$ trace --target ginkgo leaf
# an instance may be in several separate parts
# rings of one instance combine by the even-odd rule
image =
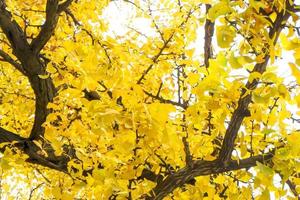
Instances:
[[[273,21],[271,22],[275,22],[275,21],[277,17],[277,16],[276,12],[272,12],[269,16],[269,18]]]
[[[150,105],[149,104],[148,108],[151,115],[151,119],[154,119],[158,121],[164,122],[168,120],[169,114],[175,110],[174,106],[167,104],[155,103]]]
[[[294,58],[296,59],[300,59],[300,48],[298,48],[294,49],[295,53],[294,51]]]
[[[287,50],[291,50],[295,49],[299,47],[300,40],[296,38],[297,39],[288,39],[286,35],[282,34],[281,36],[280,34],[280,40],[281,38],[283,48]]]
[[[230,47],[230,45],[233,41],[235,37],[235,33],[236,34],[233,28],[225,25],[221,26],[217,26],[217,31],[216,29],[217,35],[217,39],[218,45],[222,48],[226,48]]]
[[[257,72],[252,72],[251,74],[250,72],[249,81],[251,83],[256,79],[260,79],[262,77],[261,73]]]
[[[218,3],[212,6],[213,7],[209,9],[208,16],[211,21],[215,21],[218,17],[226,14],[232,11],[231,7],[229,5],[226,1],[222,1]]]
[[[264,189],[262,193],[259,197],[258,200],[270,200],[270,192],[266,189],[265,190]]]
[[[263,63],[265,61],[265,57],[264,54],[258,54],[260,55],[256,56],[256,62],[259,63]]]
[[[58,71],[57,70],[53,65],[54,64],[50,65],[52,64],[49,64],[46,69],[46,70],[48,73],[52,73],[52,74]]]
[[[229,61],[230,64],[232,68],[237,69],[244,67],[243,66],[239,61],[239,59],[238,58],[233,55],[235,54],[231,54],[231,55],[228,61]]]
[[[190,75],[189,73],[188,80],[190,83],[190,84],[194,85],[192,84],[195,84],[200,80],[199,75],[200,74],[192,73]]]
[[[292,74],[296,79],[298,84],[300,84],[300,71],[297,66],[293,63],[289,63],[290,68],[292,72]]]
[[[291,154],[292,156],[299,157],[300,153],[300,147],[297,143],[298,140],[299,142],[300,136],[299,132],[295,132],[291,134],[292,135],[287,136],[287,139],[289,143],[291,150],[290,148]]]
[[[266,8],[267,7],[263,2],[252,0],[249,1],[249,2],[252,7],[257,11],[255,12],[259,12],[259,9],[262,8]]]

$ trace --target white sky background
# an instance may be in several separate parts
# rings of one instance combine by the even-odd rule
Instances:
[[[119,2],[118,0],[110,3],[110,5],[103,11],[103,16],[109,24],[109,32],[116,36],[123,36],[132,28],[150,37],[157,34],[155,30],[151,26],[151,20],[142,18],[134,18],[134,6],[121,0]],[[288,65],[289,62],[294,62],[294,58],[293,53],[283,50],[281,58],[277,58],[272,66],[278,66],[277,75],[280,77],[284,78],[284,84],[289,84],[296,79],[291,75],[291,71]],[[194,56],[200,56],[203,54],[204,36],[204,30],[201,26],[197,31],[198,36],[194,46],[195,50]],[[237,70],[231,74],[236,75],[248,77],[249,73],[242,69],[243,70]],[[292,112],[293,116],[300,117],[295,114],[300,109],[295,105],[291,105],[287,108]],[[274,177],[274,184],[278,187],[282,187],[280,180],[281,180],[280,176],[276,174]],[[216,40],[213,40],[213,45],[215,49],[217,47]],[[271,199],[275,199],[274,193],[271,193]],[[259,191],[254,191],[254,193],[259,194]],[[287,185],[285,185],[285,189],[289,189]],[[251,170],[253,174],[256,171]],[[248,185],[244,184],[245,187],[248,187]],[[283,32],[287,32],[285,29]],[[219,50],[217,48],[217,53]],[[280,199],[285,199],[284,197]],[[243,186],[243,184],[239,185]]]

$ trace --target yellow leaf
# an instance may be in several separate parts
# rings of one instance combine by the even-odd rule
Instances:
[[[300,48],[298,48],[294,49],[295,53],[294,51],[294,58],[297,59],[295,60],[300,59]]]
[[[275,52],[276,54],[275,49],[274,45],[270,45],[269,52],[271,64],[273,64],[275,60]]]
[[[233,41],[234,39],[236,34],[234,29],[232,27],[225,25],[221,25],[223,26],[218,26],[216,30],[217,41],[218,45],[222,48],[226,48],[230,47],[230,45]]]
[[[167,104],[155,103],[153,103],[148,106],[148,109],[151,115],[151,119],[154,119],[158,121],[163,122],[167,121],[170,113],[171,112],[175,111],[175,107],[171,105]]]
[[[272,12],[270,16],[269,14],[269,18],[273,21],[271,22],[275,22],[275,21],[277,17],[277,16],[276,12]]]
[[[289,92],[285,86],[286,85],[280,84],[278,87],[278,91],[279,95],[283,97],[284,98],[288,97],[289,96]]]
[[[256,62],[259,63],[263,63],[265,61],[264,57],[266,57],[262,54],[258,55],[256,58]]]
[[[191,73],[188,75],[188,79],[189,83],[193,85],[197,83],[200,79],[199,74],[195,73]]]
[[[286,50],[292,50],[298,48],[299,48],[299,46],[300,40],[298,39],[294,39],[286,38],[288,37],[284,34],[281,34],[280,37],[282,45],[282,47]]]
[[[47,66],[46,71],[50,73],[54,73],[58,71],[57,70],[53,65],[54,64],[50,64],[48,65]]]
[[[258,200],[270,200],[270,194],[269,190],[265,189],[262,193],[261,196],[259,196]]]
[[[237,57],[235,57],[232,53],[229,59],[229,62],[232,68],[237,69],[242,68],[243,67],[241,63],[239,61]]]
[[[262,2],[254,0],[250,0],[250,5],[257,11],[255,12],[259,12],[260,7],[261,8],[265,8],[267,6]]]
[[[299,143],[300,137],[300,133],[298,132],[293,132],[292,134],[287,136],[288,145],[290,146],[290,155],[294,157],[299,158],[300,156],[300,147]]]
[[[12,167],[9,163],[9,161],[5,158],[1,158],[0,165],[0,166],[2,170],[8,170],[12,168]]]
[[[300,71],[294,63],[289,63],[290,69],[291,67],[292,74],[296,79],[297,83],[300,84]]]
[[[244,143],[242,144],[241,145],[240,149],[241,153],[241,157],[245,157],[247,153],[247,145],[248,144]]]
[[[260,79],[262,75],[258,72],[252,72],[249,77],[249,82],[251,83],[256,79]]]
[[[216,176],[218,177],[214,179],[214,182],[220,184],[224,184],[226,180],[223,175],[218,175],[220,176]]]
[[[208,17],[211,21],[215,21],[219,16],[224,15],[230,12],[232,9],[227,2],[221,1],[223,2],[220,2],[214,5],[210,8],[208,13]]]

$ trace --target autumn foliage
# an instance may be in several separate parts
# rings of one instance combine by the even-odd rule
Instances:
[[[300,26],[300,2],[295,0],[161,0],[157,1],[121,0],[117,1],[99,0],[0,0],[0,142],[1,198],[8,199],[194,199],[300,199]],[[121,35],[112,31],[109,17],[105,13],[112,11],[112,5],[131,12]],[[142,21],[142,26],[137,25],[138,20]],[[109,14],[118,17],[118,12]]]

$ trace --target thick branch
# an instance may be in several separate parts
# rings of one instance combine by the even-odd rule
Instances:
[[[68,163],[70,159],[71,158],[67,156],[69,155],[55,156],[51,151],[47,158],[46,157],[38,153],[40,149],[36,144],[30,141],[26,140],[20,147],[29,157],[27,160],[27,162],[34,164],[36,164],[52,169],[63,172],[68,174],[67,162]]]
[[[226,162],[230,161],[232,152],[234,148],[234,142],[237,136],[238,131],[241,125],[244,118],[249,115],[248,107],[251,101],[251,93],[247,94],[246,93],[256,88],[258,84],[258,80],[251,81],[253,82],[248,81],[244,89],[238,102],[238,106],[233,113],[228,127],[225,134],[219,157],[219,160],[226,163]],[[283,28],[282,23],[288,19],[290,15],[288,12],[278,14],[276,21],[274,22],[274,26],[270,29],[269,34],[269,38],[273,39],[273,45],[275,45],[282,29]],[[267,64],[269,60],[270,56],[267,54],[264,58],[264,62],[256,64],[252,72],[257,72],[261,73],[261,74],[265,72]]]
[[[53,33],[55,28],[58,21],[58,0],[47,0],[46,11],[46,20],[43,26],[37,37],[34,39],[33,40],[31,44],[32,49],[37,53],[40,52],[40,51],[48,41]]]
[[[37,138],[37,136],[43,135],[44,131],[43,127],[41,126],[45,121],[48,113],[47,106],[48,102],[52,101],[54,94],[54,86],[50,78],[46,79],[41,79],[37,76],[40,74],[45,74],[44,64],[42,63],[37,54],[33,53],[30,46],[27,42],[26,37],[20,26],[13,20],[10,12],[6,10],[6,7],[3,0],[0,0],[0,26],[7,38],[10,43],[13,50],[13,53],[18,59],[21,63],[21,65],[14,63],[12,59],[10,59],[6,53],[2,52],[2,57],[15,66],[19,70],[25,74],[28,78],[36,96],[36,102],[35,119],[34,124],[30,138],[33,139]],[[53,1],[51,0],[48,3]]]
[[[21,140],[25,139],[20,136],[16,134],[4,129],[0,127],[0,144],[8,142],[6,143],[10,143],[16,141],[23,141]]]
[[[2,50],[0,50],[0,56],[2,57],[3,61],[4,61],[11,64],[12,65],[23,74],[26,75],[26,73],[21,64],[16,61],[12,58],[5,52]]]
[[[67,9],[71,4],[73,1],[74,0],[66,0],[66,1],[60,4],[59,3],[58,9],[58,13],[60,13],[67,10]]]
[[[22,69],[19,67],[22,66],[24,70],[23,74],[27,76],[34,91],[36,97],[35,116],[34,124],[30,136],[31,141],[42,137],[44,133],[44,129],[42,125],[45,121],[49,111],[47,108],[47,104],[52,101],[55,94],[55,89],[51,78],[42,79],[38,76],[46,74],[45,68],[46,64],[39,57],[39,52],[48,41],[53,33],[58,20],[59,13],[59,9],[63,11],[72,2],[68,0],[61,4],[58,4],[58,0],[48,0],[46,7],[46,20],[38,36],[32,41],[31,45],[28,44],[24,33],[18,24],[13,20],[10,12],[6,10],[6,7],[3,0],[0,0],[0,26],[10,43],[14,54],[22,64],[20,66],[13,63],[11,59],[8,59],[6,55],[2,53],[2,57],[6,56],[6,60],[13,64],[18,70]]]
[[[218,160],[210,161],[198,160],[193,163],[192,167],[187,166],[172,174],[166,177],[162,182],[157,184],[155,188],[150,191],[149,195],[145,198],[148,200],[158,200],[162,199],[169,194],[175,189],[182,186],[194,178],[198,176],[204,176],[206,175],[222,173],[230,171],[248,168],[256,166],[256,162],[267,163],[273,157],[271,153],[270,154],[260,155],[241,160],[239,162],[231,160],[226,167],[220,162]]]
[[[205,23],[204,30],[205,28],[204,46],[204,64],[207,69],[209,66],[209,60],[212,56],[213,55],[212,48],[212,38],[214,34],[214,22],[208,19],[207,18]],[[206,12],[207,14],[212,5],[208,4],[206,6]]]
[[[51,78],[50,77],[46,79],[41,79],[38,75],[34,75],[36,76],[29,77],[30,82],[33,89],[36,97],[35,108],[35,115],[34,124],[30,134],[30,138],[31,140],[40,139],[43,137],[44,133],[44,129],[43,124],[46,120],[47,116],[50,112],[50,111],[47,107],[48,103],[53,101],[53,99],[56,94],[55,86],[54,85]]]
[[[35,53],[36,53],[40,52],[43,47],[44,47],[51,37],[54,32],[55,29],[58,22],[59,16],[59,14],[63,11],[64,11],[69,7],[73,0],[68,0],[63,3],[59,4],[59,0],[47,0],[46,9],[46,20],[40,32],[36,38],[34,39],[30,45]]]
[[[20,136],[14,133],[4,129],[0,127],[0,144],[7,143],[7,145],[12,145],[17,147],[29,156],[27,160],[28,162],[36,164],[53,169],[67,173],[67,163],[70,159],[66,156],[62,156],[58,157],[52,155],[51,157],[46,157],[38,153],[40,149],[36,144],[32,142],[27,139]],[[5,148],[0,149],[3,151],[4,149]]]
[[[26,53],[29,49],[29,46],[27,42],[26,37],[22,29],[17,23],[16,21],[12,19],[12,16],[10,12],[6,10],[6,6],[3,0],[0,0],[0,27],[6,36],[11,45],[13,49],[13,52],[17,57],[21,61],[24,56],[27,56]]]

